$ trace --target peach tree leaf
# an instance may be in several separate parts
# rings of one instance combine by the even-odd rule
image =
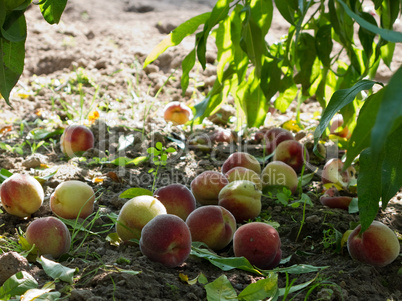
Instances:
[[[11,42],[18,42],[25,41],[27,34],[27,28],[26,23],[25,16],[23,11],[13,11],[8,13],[6,18],[1,29],[2,37]]]
[[[247,301],[262,300],[266,300],[266,298],[272,297],[276,295],[278,291],[278,274],[270,272],[266,278],[258,280],[257,282],[249,284],[238,296],[239,299]]]
[[[126,190],[119,195],[120,198],[126,198],[130,199],[135,197],[143,195],[147,195],[151,196],[153,195],[151,191],[147,189],[143,188],[131,188]]]
[[[28,273],[24,271],[20,271],[22,272],[18,272],[5,281],[4,283],[0,288],[0,300],[9,300],[11,297],[23,295],[27,290],[37,288],[38,284],[34,278]]]
[[[227,278],[227,276],[223,274],[218,278],[212,282],[205,285],[205,289],[207,294],[207,300],[210,301],[215,301],[234,300],[238,300],[237,298],[237,294],[230,282]]]
[[[46,258],[42,256],[36,261],[41,264],[43,269],[47,275],[54,279],[59,279],[70,284],[74,283],[73,282],[74,273],[76,272],[76,269],[67,268],[59,263],[53,261]]]
[[[182,75],[181,79],[182,95],[184,96],[188,87],[190,78],[189,74],[193,67],[194,67],[196,59],[196,53],[195,48],[183,59],[182,64]]]
[[[59,23],[62,14],[66,6],[67,2],[67,0],[43,0],[39,2],[39,6],[42,14],[45,20],[50,24],[54,24]]]

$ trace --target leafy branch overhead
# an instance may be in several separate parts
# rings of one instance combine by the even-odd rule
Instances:
[[[27,8],[31,5],[32,0],[0,0],[0,85],[0,94],[10,106],[9,98],[11,91],[18,81],[24,69],[25,49],[25,42],[27,35],[27,26],[24,13]],[[62,14],[67,3],[67,0],[43,0],[37,3],[44,18],[48,23],[53,24],[59,22]]]

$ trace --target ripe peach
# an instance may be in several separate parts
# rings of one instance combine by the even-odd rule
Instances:
[[[182,219],[175,215],[167,214],[163,214],[155,217],[143,227],[139,244],[142,254],[149,258],[150,260],[161,263],[167,267],[176,267],[183,263],[188,257],[191,251],[191,246],[192,240],[190,231],[186,223]]]
[[[200,174],[194,178],[194,179],[191,183],[191,189],[194,196],[197,201],[202,205],[218,205],[218,196],[221,189],[229,183],[228,179],[222,174],[218,172],[214,171],[205,171]]]
[[[278,233],[276,229],[270,225],[260,222],[254,222],[246,224],[239,227],[235,233],[233,239],[233,248],[235,256],[238,257],[244,256],[252,264],[261,269],[271,269],[277,266],[280,262],[282,253],[280,248],[281,246],[281,241]]]
[[[210,248],[215,251],[221,250],[229,244],[232,240],[233,235],[236,230],[236,221],[234,216],[228,210],[221,206],[213,205],[209,205],[196,208],[187,218],[186,222],[190,230],[193,241],[197,241],[205,243]]]
[[[52,212],[56,215],[66,219],[76,219],[77,217],[84,218],[88,217],[93,212],[94,208],[95,194],[92,188],[87,184],[83,182],[76,180],[71,180],[62,183],[58,185],[52,194],[50,198],[50,205]]]
[[[253,171],[253,170],[243,167],[239,166],[233,168],[228,171],[225,175],[228,179],[230,183],[231,182],[238,180],[247,180],[252,182],[256,184],[257,188],[262,191],[262,185],[260,175]]]
[[[255,218],[260,214],[262,205],[261,202],[261,197],[262,193],[256,186],[253,182],[245,180],[241,180],[239,181],[235,181],[230,183],[223,188],[219,194],[219,205],[225,208],[231,212],[236,219],[237,222],[241,222],[246,220]]]
[[[274,156],[272,161],[281,161],[287,164],[293,168],[297,173],[301,172],[302,168],[305,163],[309,161],[309,155],[304,145],[299,142],[295,140],[287,140],[282,142],[276,147]]]
[[[64,131],[60,139],[61,150],[65,156],[69,157],[73,157],[76,155],[80,155],[84,152],[94,147],[94,135],[90,129],[83,125],[69,125]]]
[[[222,173],[225,174],[231,169],[238,166],[241,166],[252,170],[259,174],[261,173],[261,168],[260,164],[256,158],[252,155],[244,152],[235,152],[230,155],[224,162],[222,166]]]
[[[343,123],[344,124],[343,116],[339,114],[337,114],[332,120],[331,122],[330,131],[331,134],[344,138],[350,138],[351,134],[347,126],[345,126],[342,128]]]
[[[361,225],[357,226],[351,233],[347,241],[347,245],[350,256],[354,259],[363,263],[378,267],[383,267],[391,263],[399,256],[400,250],[400,244],[398,239],[394,232],[389,227],[378,221],[373,221],[367,230],[361,233]]]
[[[217,129],[210,137],[210,139],[215,142],[224,142],[228,143],[235,142],[236,140],[236,138],[232,131],[229,129]]]
[[[354,199],[350,196],[341,196],[339,192],[336,188],[337,187],[331,187],[321,196],[319,200],[320,200],[321,204],[330,208],[336,208],[341,209],[348,210],[350,202]]]
[[[9,214],[24,218],[29,216],[40,208],[44,199],[44,191],[41,185],[34,177],[23,174],[14,174],[3,182],[0,188],[0,196],[2,205]]]
[[[259,131],[255,134],[255,140],[259,142],[260,141],[265,142],[265,149],[267,153],[267,154],[271,154],[282,141],[290,140],[294,140],[294,136],[291,132],[287,130],[282,128],[277,127],[275,128],[267,129],[263,129]]]
[[[166,105],[164,109],[164,118],[166,122],[171,122],[176,125],[181,125],[186,123],[190,120],[192,119],[192,112],[190,108],[184,104],[180,102],[176,101],[173,101]]]
[[[156,197],[166,208],[167,213],[177,215],[185,221],[187,217],[196,207],[196,201],[194,196],[190,190],[185,186],[181,184],[171,184],[164,187],[157,189],[154,193],[154,197]]]
[[[344,164],[340,159],[336,158],[332,158],[324,165],[322,173],[322,180],[323,184],[329,183],[333,183],[337,185],[346,189],[351,181],[355,178],[356,172],[353,166],[349,166],[345,171],[342,171]]]
[[[124,241],[128,241],[131,239],[140,239],[141,235],[141,231],[144,226],[151,220],[158,215],[165,214],[167,213],[165,206],[157,199],[154,197],[146,195],[141,195],[143,196],[138,196],[131,199],[126,202],[121,209],[118,216],[116,226],[116,231],[119,237]]]
[[[25,237],[27,241],[30,245],[35,245],[40,255],[50,255],[54,258],[57,258],[69,251],[71,243],[71,238],[70,233],[67,227],[59,218],[51,217],[44,217],[37,219],[30,223],[26,230]]]
[[[281,161],[272,161],[266,165],[261,174],[261,178],[262,182],[263,190],[264,193],[268,191],[274,192],[278,190],[278,189],[282,187],[286,187],[292,191],[292,193],[295,193],[298,185],[298,180],[297,175],[294,169],[287,164]]]

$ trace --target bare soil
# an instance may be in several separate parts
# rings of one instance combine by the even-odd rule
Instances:
[[[205,71],[198,67],[193,70],[193,80],[185,96],[181,96],[180,81],[180,62],[195,43],[191,36],[179,47],[170,50],[143,71],[142,65],[146,56],[165,35],[188,18],[210,10],[214,4],[213,0],[115,1],[93,0],[83,1],[69,0],[60,25],[49,26],[40,15],[38,7],[34,6],[26,12],[29,34],[26,45],[27,54],[25,71],[11,98],[12,108],[0,102],[0,141],[14,147],[13,151],[0,149],[0,167],[15,173],[24,173],[44,177],[55,172],[44,184],[45,202],[41,209],[33,215],[32,219],[52,215],[49,205],[49,197],[59,183],[74,179],[86,182],[97,191],[96,209],[101,215],[91,230],[102,233],[86,237],[81,247],[82,235],[73,244],[71,254],[61,260],[63,265],[78,269],[73,286],[59,281],[56,288],[66,300],[206,300],[206,293],[203,283],[190,285],[179,278],[180,273],[193,280],[202,272],[210,283],[224,273],[238,293],[261,277],[238,269],[224,272],[207,261],[191,256],[178,268],[167,268],[151,261],[142,255],[137,245],[112,245],[105,237],[115,230],[108,215],[117,214],[126,200],[118,196],[130,187],[152,188],[154,177],[147,172],[155,166],[150,161],[137,165],[120,166],[96,163],[94,158],[108,157],[109,161],[122,156],[130,158],[147,155],[146,149],[159,141],[178,150],[169,159],[167,165],[160,169],[155,186],[160,187],[172,183],[181,183],[188,186],[197,174],[205,170],[219,171],[224,160],[234,151],[247,151],[258,157],[264,156],[261,147],[253,141],[253,135],[258,129],[249,129],[242,137],[231,142],[215,142],[210,149],[199,149],[188,144],[191,138],[223,128],[231,128],[233,124],[222,126],[210,122],[194,128],[168,126],[163,119],[162,110],[167,102],[178,101],[191,104],[204,98],[215,77],[216,50],[211,43],[208,47],[208,65]],[[291,258],[286,262],[282,262],[279,267],[303,264],[326,268],[317,273],[290,275],[290,279],[296,279],[294,285],[316,278],[321,284],[306,298],[307,290],[301,292],[292,300],[368,300],[373,301],[402,300],[401,256],[385,268],[375,268],[352,260],[345,247],[335,253],[335,246],[326,246],[327,231],[334,228],[342,234],[358,221],[358,214],[350,214],[343,210],[325,208],[318,200],[322,190],[321,179],[317,175],[303,190],[313,201],[313,206],[307,206],[305,222],[297,239],[303,216],[303,208],[284,206],[264,196],[262,218],[279,224],[278,231],[282,241],[283,258]],[[41,129],[51,132],[70,123],[83,122],[90,126],[96,137],[96,147],[84,155],[87,161],[65,158],[60,151],[59,134],[45,139],[46,143],[35,151],[31,148],[34,141],[28,133]],[[402,233],[402,194],[398,194],[385,210],[380,211],[376,219]],[[0,215],[0,235],[17,240],[16,229],[25,230],[31,220],[22,220],[5,213]],[[15,270],[28,269],[41,285],[51,280],[35,261],[28,267],[16,259]],[[320,111],[318,103],[310,101],[302,105],[302,120],[307,125],[318,124],[313,112]],[[287,24],[276,14],[269,36],[273,41],[287,31]],[[266,126],[276,126],[295,117],[292,107],[285,115],[272,112]],[[388,79],[392,71],[381,68],[379,78]],[[279,272],[279,287],[286,287],[286,275]],[[309,133],[303,131],[296,136],[304,141],[311,139]],[[218,255],[233,256],[233,249],[229,246]],[[138,275],[122,273],[118,269],[141,271]],[[124,136],[130,141],[124,149],[122,143]],[[95,111],[99,113],[99,118],[88,118]],[[324,162],[317,162],[321,168]]]

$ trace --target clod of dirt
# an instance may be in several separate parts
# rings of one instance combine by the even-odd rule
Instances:
[[[15,252],[8,252],[1,255],[0,256],[0,285],[4,285],[2,284],[9,278],[15,274],[20,271],[24,271],[29,272],[30,270],[29,264],[26,258],[20,255],[19,253]]]

